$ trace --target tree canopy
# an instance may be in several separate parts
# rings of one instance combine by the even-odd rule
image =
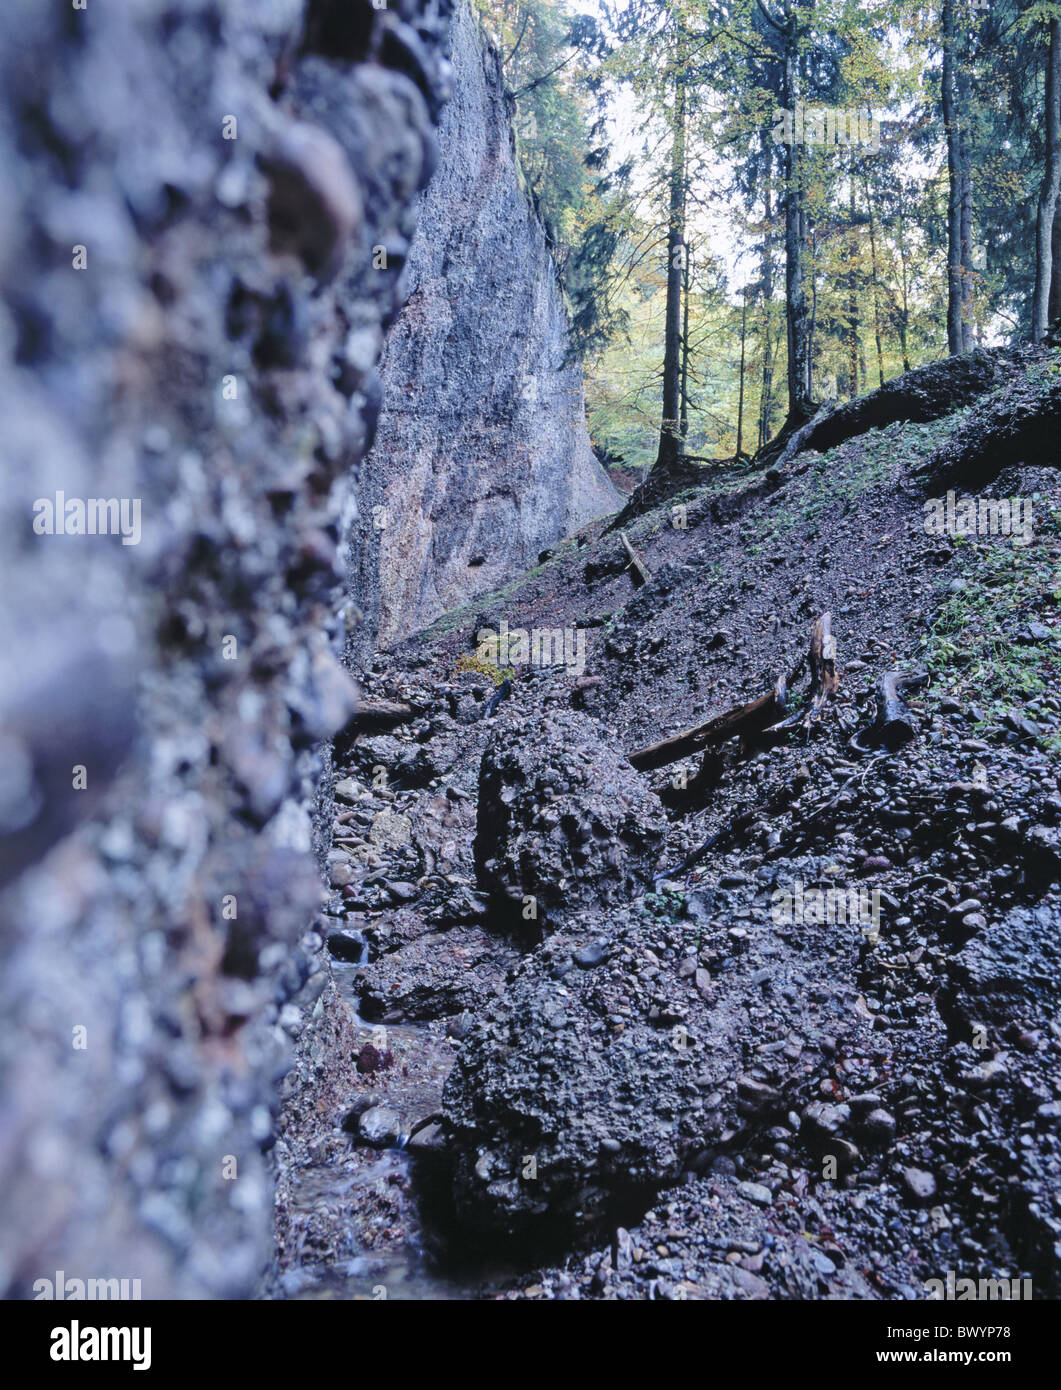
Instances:
[[[918,365],[974,347],[1043,338],[1061,313],[1061,220],[1061,2],[1052,0],[674,0],[602,0],[593,14],[573,11],[563,0],[478,0],[502,56],[527,187],[545,222],[571,309],[573,350],[584,359],[590,428],[602,453],[641,470],[678,458],[723,459],[754,452],[786,425],[792,429],[825,400],[850,398]]]

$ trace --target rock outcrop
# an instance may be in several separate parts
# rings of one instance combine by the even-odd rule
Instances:
[[[362,516],[354,546],[355,588],[378,646],[387,646],[476,594],[501,587],[536,562],[541,551],[580,525],[617,508],[621,499],[592,453],[585,425],[581,372],[567,357],[568,321],[543,228],[521,187],[500,61],[466,7],[459,9],[453,25],[454,93],[441,118],[439,166],[421,201],[419,223],[407,260],[409,298],[389,334],[381,374],[385,392],[375,446],[365,467]]]
[[[479,887],[489,894],[497,919],[552,930],[552,919],[579,906],[625,901],[647,885],[664,839],[666,821],[658,798],[646,789],[625,757],[605,741],[600,725],[583,713],[559,709],[532,725],[515,714],[502,719],[483,756],[479,777],[475,855]]]
[[[786,929],[772,931],[762,892],[751,882],[734,889],[710,886],[694,904],[696,918],[687,924],[652,915],[643,898],[604,915],[576,915],[522,962],[499,1004],[470,1030],[443,1094],[445,1122],[456,1161],[455,1195],[463,1220],[489,1236],[509,1238],[536,1225],[564,1230],[595,1226],[660,1185],[677,1180],[685,1167],[701,1172],[742,1131],[763,1128],[810,1103],[829,1049],[867,1032],[867,1019],[857,1009],[858,932],[853,929],[839,938],[833,926],[812,929],[844,962],[830,973],[807,965],[807,938],[794,942]],[[731,928],[733,908],[752,903],[760,921],[751,932]],[[832,1142],[842,1163],[845,1146]]]

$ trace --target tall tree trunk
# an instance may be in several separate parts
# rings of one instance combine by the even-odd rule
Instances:
[[[744,396],[747,299],[747,286],[743,294],[741,326],[741,345],[739,383],[739,392],[737,434],[735,457],[739,461],[742,451]]]
[[[1050,40],[1046,71],[1045,131],[1046,149],[1045,168],[1038,202],[1036,237],[1036,273],[1033,306],[1033,341],[1040,342],[1045,338],[1050,319],[1050,304],[1052,283],[1054,222],[1061,182],[1061,20],[1052,19],[1049,26]]]
[[[974,298],[971,153],[967,123],[967,114],[971,109],[967,66],[963,59],[958,65],[956,73],[957,80],[960,170],[961,177],[960,190],[961,271],[962,277],[961,292],[962,352],[970,352],[974,345]]]
[[[811,230],[808,263],[809,267],[811,291],[811,302],[808,332],[808,345],[809,381],[811,388],[813,387],[813,373],[818,300],[817,287],[817,254],[818,248],[816,230],[813,226]]]
[[[1061,319],[1061,197],[1059,197],[1055,210],[1052,231],[1052,271],[1050,285],[1048,318],[1051,324]]]
[[[794,120],[793,138],[785,147],[785,236],[789,421],[794,423],[808,417],[811,411],[809,336],[809,318],[805,286],[804,267],[806,252],[806,219],[804,207],[802,146],[799,137],[799,122]],[[792,13],[787,27],[783,61],[782,98],[785,108],[795,113],[800,96],[796,15]]]
[[[685,243],[683,281],[683,313],[680,397],[681,398],[679,434],[682,448],[684,449],[689,427],[689,418],[688,376],[690,351],[689,330],[689,313],[691,266],[691,243]]]
[[[871,277],[875,340],[879,382],[880,387],[885,384],[882,344],[882,337],[876,247],[876,231],[874,209],[868,174],[864,174],[864,190],[866,198],[871,259]]]
[[[758,447],[765,445],[769,438],[769,420],[772,391],[773,360],[771,350],[771,313],[773,293],[773,261],[772,250],[773,228],[772,191],[773,147],[765,130],[761,133],[761,144],[765,165],[764,200],[764,235],[761,261],[762,305],[763,326],[762,331],[763,355],[759,418],[759,430]]]
[[[849,181],[849,220],[847,256],[848,262],[848,350],[849,372],[849,394],[852,399],[858,395],[859,377],[859,310],[857,288],[857,241],[855,191],[854,175],[852,171]]]
[[[662,418],[656,467],[664,469],[677,463],[680,450],[680,394],[681,312],[684,253],[685,90],[683,66],[679,59],[675,69],[675,95],[671,157],[668,232],[668,258],[663,379]]]
[[[963,352],[962,307],[963,284],[961,243],[962,239],[962,180],[963,167],[961,134],[957,107],[955,6],[957,0],[943,0],[942,15],[943,21],[942,107],[947,147],[948,170],[948,278],[947,321],[948,351],[953,355]]]
[[[760,340],[762,345],[763,365],[760,386],[758,417],[758,434],[757,447],[761,448],[766,442],[766,425],[767,403],[769,391],[768,369],[770,349],[769,334],[770,330],[769,315],[769,305],[764,293],[760,316]]]
[[[911,371],[908,343],[909,311],[909,254],[906,242],[903,214],[902,194],[900,194],[898,221],[898,239],[901,274],[901,286],[902,302],[899,323],[900,346],[904,373]]]

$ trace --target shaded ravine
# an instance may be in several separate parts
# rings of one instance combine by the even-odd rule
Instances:
[[[421,1202],[429,1204],[433,1176],[438,1183],[438,1161],[424,1142],[424,1131],[410,1137],[408,1116],[436,1105],[452,1062],[440,1040],[427,1027],[396,1026],[386,1029],[386,1051],[394,1059],[384,1086],[354,1100],[346,1125],[356,1129],[359,1106],[373,1100],[392,1108],[405,1125],[386,1148],[360,1147],[349,1137],[349,1150],[334,1162],[308,1163],[285,1176],[287,1191],[286,1220],[291,1244],[287,1266],[269,1289],[270,1296],[305,1299],[449,1299],[469,1296],[465,1286],[441,1272],[427,1245],[420,1213]],[[358,1018],[353,965],[336,962],[330,970],[338,992],[333,1005],[350,1013],[350,1036],[359,1052],[381,1040],[378,1028]],[[335,1243],[325,1250],[317,1249],[326,1231]],[[387,1237],[381,1249],[378,1242],[382,1230]]]
[[[338,1133],[316,1137],[278,1177],[279,1253],[258,1294],[263,1298],[310,1300],[460,1300],[487,1297],[534,1265],[531,1253],[521,1259],[518,1251],[484,1253],[468,1249],[453,1212],[451,1164],[440,1144],[436,1116],[444,1082],[452,1067],[453,1049],[443,1030],[435,1024],[378,1025],[359,1016],[358,964],[332,959],[326,967],[331,983],[320,1006],[334,1021],[335,1034],[325,1024],[320,1034],[362,1058],[377,1048],[386,1064],[347,1091],[348,1100],[332,1113]],[[373,1123],[373,1143],[365,1143],[362,1120],[367,1115]],[[311,1031],[320,1023],[320,1016],[309,1021]]]

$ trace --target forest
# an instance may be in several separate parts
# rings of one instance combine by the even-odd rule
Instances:
[[[805,423],[817,402],[849,399],[910,369],[979,347],[1044,338],[1061,311],[1061,283],[1052,268],[1061,248],[1058,6],[1040,1],[950,0],[935,5],[896,0],[758,0],[718,4],[639,0],[623,6],[480,2],[481,11],[501,50],[526,184],[545,220],[573,314],[577,350],[585,363],[591,433],[602,455],[639,472],[675,452],[706,459],[745,458],[770,441],[784,424]]]

